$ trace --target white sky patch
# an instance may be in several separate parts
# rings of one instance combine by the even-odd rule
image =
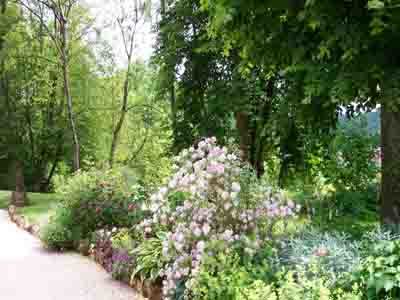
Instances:
[[[90,14],[95,18],[95,22],[94,26],[97,32],[101,34],[95,38],[105,41],[112,47],[116,62],[119,67],[125,67],[127,62],[127,58],[125,53],[123,40],[120,29],[116,23],[116,19],[120,14],[120,10],[121,0],[83,0],[84,3],[89,9]],[[152,29],[155,23],[156,7],[152,7],[152,20],[148,19],[139,23],[137,29],[137,33],[135,37],[135,48],[133,57],[133,61],[138,60],[148,60],[153,53],[156,36]],[[133,1],[129,0],[128,2],[133,3]]]

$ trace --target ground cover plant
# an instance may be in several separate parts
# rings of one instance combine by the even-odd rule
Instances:
[[[355,271],[360,266],[362,258],[361,245],[359,241],[354,241],[347,235],[343,233],[331,233],[319,231],[311,227],[303,229],[301,233],[280,241],[280,249],[279,258],[282,264],[290,266],[290,268],[301,267],[306,271],[310,268],[319,268],[318,276],[322,274],[332,282],[338,281],[350,273]]]

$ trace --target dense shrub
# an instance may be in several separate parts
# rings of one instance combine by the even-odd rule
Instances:
[[[79,228],[75,227],[72,222],[73,218],[71,211],[60,205],[57,210],[55,215],[51,217],[49,223],[41,232],[40,237],[42,241],[48,248],[58,250],[70,249],[76,246],[76,241],[79,240],[80,235]]]
[[[325,184],[331,184],[336,191],[354,191],[366,190],[370,185],[376,181],[379,170],[375,160],[376,150],[379,144],[379,139],[368,132],[367,123],[363,122],[355,123],[347,123],[341,124],[337,130],[334,138],[328,147],[322,147],[318,146],[314,151],[309,150],[306,154],[310,174],[317,187],[322,177]]]
[[[332,284],[329,279],[322,276],[309,276],[309,271],[301,270],[293,271],[286,273],[281,273],[276,283],[272,284],[264,283],[260,281],[256,281],[242,293],[242,299],[262,300],[266,299],[271,300],[361,300],[361,293],[357,287],[355,286],[346,292],[339,288],[332,288]]]
[[[270,238],[273,226],[276,222],[294,216],[299,207],[279,193],[273,191],[270,187],[260,186],[258,182],[243,165],[238,156],[224,148],[217,146],[215,139],[210,138],[200,142],[196,148],[185,149],[176,159],[175,173],[167,185],[152,196],[150,206],[153,216],[141,223],[146,235],[151,235],[160,230],[167,232],[166,238],[163,243],[163,255],[167,263],[163,271],[165,278],[163,284],[165,299],[169,299],[176,296],[177,291],[183,286],[190,289],[191,279],[195,278],[199,271],[203,258],[207,257],[208,241],[219,242],[228,247],[239,245],[249,254],[256,252],[266,239]]]
[[[111,229],[114,227],[131,227],[139,222],[143,218],[142,205],[146,198],[145,190],[138,184],[129,187],[120,172],[114,171],[107,171],[93,170],[88,172],[79,172],[68,180],[58,191],[63,197],[56,213],[45,230],[48,234],[44,235],[43,240],[46,244],[49,239],[47,235],[59,228],[63,228],[64,231],[74,233],[72,236],[66,235],[68,239],[72,238],[76,240],[87,238],[97,229],[105,228]],[[52,247],[59,248],[65,247],[65,244],[71,245],[71,240],[65,240],[64,242],[59,234],[59,241],[53,240]]]
[[[211,300],[240,299],[241,294],[241,290],[250,285],[252,281],[251,277],[244,266],[240,265],[240,257],[236,254],[227,255],[221,252],[215,255],[205,257],[202,262],[200,269],[196,277],[192,281],[190,291],[187,292],[192,300]]]
[[[356,282],[364,289],[364,299],[372,300],[385,299],[400,299],[400,278],[399,274],[400,270],[400,240],[383,240],[379,242],[371,245],[371,249],[369,254],[363,261],[362,266],[359,271],[355,273],[354,277]]]
[[[272,300],[361,300],[361,293],[355,284],[347,291],[345,291],[333,283],[330,278],[320,273],[320,269],[316,265],[308,266],[307,270],[300,266],[289,272],[285,271],[278,272],[273,275],[267,272],[269,265],[251,264],[243,264],[241,257],[234,252],[228,250],[229,255],[221,251],[215,255],[206,257],[203,261],[199,273],[194,280],[190,291],[186,292],[187,299],[198,300]]]
[[[242,252],[242,247],[234,247],[226,248],[226,244],[216,241],[210,241],[207,248],[210,253],[202,261],[198,274],[190,281],[190,288],[186,292],[187,299],[199,300],[206,299],[211,300],[240,299],[244,299],[245,290],[255,282],[266,282],[271,283],[276,281],[275,274],[276,270],[271,267],[271,263],[274,252],[271,246],[261,249],[255,254],[247,254]]]

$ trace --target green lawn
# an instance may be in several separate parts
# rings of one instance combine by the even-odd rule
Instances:
[[[52,213],[59,199],[57,195],[52,193],[48,194],[32,193],[28,194],[29,201],[29,205],[22,208],[18,208],[18,212],[23,215],[27,218],[29,222],[38,224],[42,224],[46,223],[49,217]],[[10,192],[4,191],[0,191],[0,209],[6,209],[8,205],[10,197]]]

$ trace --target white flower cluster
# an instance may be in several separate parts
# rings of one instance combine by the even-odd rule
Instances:
[[[259,237],[260,226],[274,222],[279,218],[291,217],[297,209],[293,202],[281,203],[278,198],[269,191],[263,194],[263,198],[254,205],[241,201],[241,187],[240,183],[241,165],[239,158],[224,147],[217,146],[215,138],[207,138],[199,143],[197,147],[184,150],[176,159],[176,172],[169,182],[167,186],[161,188],[151,198],[151,208],[154,218],[146,220],[141,224],[148,235],[154,230],[154,226],[162,225],[169,230],[163,245],[163,255],[169,263],[164,271],[165,278],[163,285],[164,298],[168,300],[174,295],[177,285],[180,281],[190,286],[190,279],[194,277],[199,270],[202,258],[207,252],[207,242],[218,240],[225,242],[228,246],[236,241],[247,241],[250,247],[254,247],[260,244]],[[182,204],[175,205],[169,200],[169,196],[182,191],[186,197]],[[249,236],[255,237],[252,242]]]

